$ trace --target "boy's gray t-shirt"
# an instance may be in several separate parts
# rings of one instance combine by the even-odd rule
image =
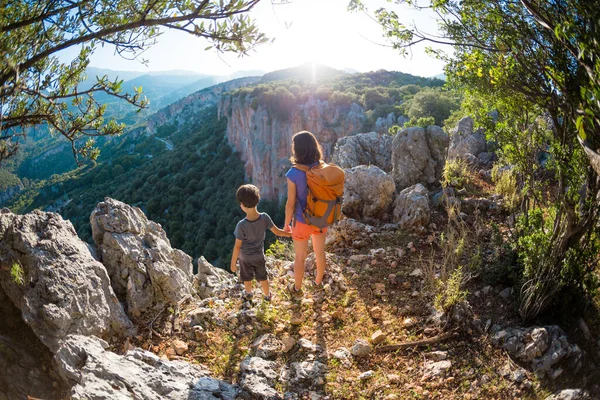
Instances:
[[[272,228],[274,225],[269,215],[265,213],[260,213],[258,220],[251,221],[245,218],[238,222],[234,232],[236,238],[242,241],[242,244],[240,254],[240,258],[247,260],[255,259],[264,257],[264,243],[266,230]]]

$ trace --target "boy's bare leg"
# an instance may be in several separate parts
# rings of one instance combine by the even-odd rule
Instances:
[[[324,276],[326,266],[325,245],[326,233],[320,234],[312,234],[312,240],[313,248],[315,253],[316,265],[316,273],[315,282],[320,285]]]
[[[269,297],[270,296],[269,281],[267,280],[263,280],[265,281],[260,281],[263,293],[265,297]]]
[[[295,258],[294,263],[294,269],[295,289],[299,291],[302,287],[302,283],[305,271],[305,264],[307,253],[308,244],[308,240],[301,241],[295,240],[294,241]]]
[[[245,281],[243,282],[245,289],[246,293],[252,293],[253,288],[252,281]]]

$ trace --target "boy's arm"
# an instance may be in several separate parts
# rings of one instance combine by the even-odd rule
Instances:
[[[231,272],[236,272],[237,268],[236,263],[239,256],[240,250],[241,250],[242,242],[241,240],[236,238],[235,244],[233,250],[231,262],[230,267]]]
[[[270,228],[271,232],[278,236],[285,237],[291,237],[291,232],[287,232],[278,228],[279,227],[274,226]]]

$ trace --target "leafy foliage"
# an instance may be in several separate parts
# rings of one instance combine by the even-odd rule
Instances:
[[[133,0],[89,1],[46,0],[33,2],[3,2],[0,13],[0,55],[4,61],[0,67],[0,101],[2,108],[0,119],[0,161],[15,154],[29,127],[46,126],[67,140],[75,157],[95,159],[98,155],[94,137],[123,133],[125,125],[112,119],[104,122],[106,106],[94,98],[94,94],[105,93],[142,108],[148,104],[139,86],[133,94],[122,93],[123,80],[109,80],[107,76],[98,77],[91,87],[84,89],[78,87],[84,79],[90,56],[98,46],[114,45],[118,53],[125,57],[135,57],[155,43],[163,28],[177,29],[207,39],[215,50],[244,53],[266,40],[246,14],[259,0],[233,0],[225,2],[189,1],[138,2]],[[58,52],[77,45],[81,50],[71,63],[61,63],[57,56]]]
[[[374,14],[384,28],[384,35],[403,53],[417,42],[444,43],[452,46],[453,52],[451,56],[438,51],[433,53],[447,61],[446,74],[452,87],[464,89],[466,102],[477,117],[478,123],[486,128],[487,137],[498,142],[502,159],[515,167],[519,189],[524,197],[522,212],[524,216],[520,232],[523,242],[518,247],[519,259],[524,266],[526,280],[521,293],[521,314],[527,318],[534,317],[554,301],[559,288],[568,284],[563,278],[573,254],[583,255],[587,252],[577,250],[589,245],[589,238],[597,236],[599,214],[597,174],[593,173],[578,142],[582,138],[592,142],[592,149],[600,147],[600,61],[600,34],[595,27],[600,17],[600,9],[590,2],[581,0],[564,0],[547,2],[523,0],[518,2],[504,1],[467,0],[459,2],[431,1],[427,5],[411,0],[405,2],[416,8],[432,7],[440,17],[441,37],[427,35],[414,26],[401,23],[398,14],[389,9],[380,9]],[[543,226],[535,225],[537,209],[549,218]],[[350,5],[356,10],[365,10],[360,0],[353,0]],[[584,265],[594,264],[594,259],[578,259]],[[587,156],[594,162],[593,152],[586,148]],[[584,268],[590,275],[593,270]]]

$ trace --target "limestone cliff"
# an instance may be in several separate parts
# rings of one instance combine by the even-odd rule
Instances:
[[[181,124],[187,120],[190,120],[191,116],[197,112],[209,106],[217,104],[221,95],[229,91],[258,82],[262,78],[258,77],[246,77],[226,82],[201,90],[163,108],[148,118],[146,130],[148,134],[154,134],[159,126],[166,124]]]
[[[290,165],[289,158],[291,154],[291,138],[297,131],[306,130],[314,133],[323,147],[325,159],[329,160],[336,142],[339,138],[360,132],[366,117],[363,108],[357,104],[347,107],[330,105],[328,101],[323,101],[311,96],[306,102],[297,105],[283,117],[274,116],[262,105],[253,103],[254,99],[249,96],[244,97],[238,96],[224,95],[219,104],[219,116],[227,118],[228,122],[226,134],[229,144],[239,153],[244,163],[247,178],[260,188],[263,199],[281,199],[285,197],[285,174]]]

